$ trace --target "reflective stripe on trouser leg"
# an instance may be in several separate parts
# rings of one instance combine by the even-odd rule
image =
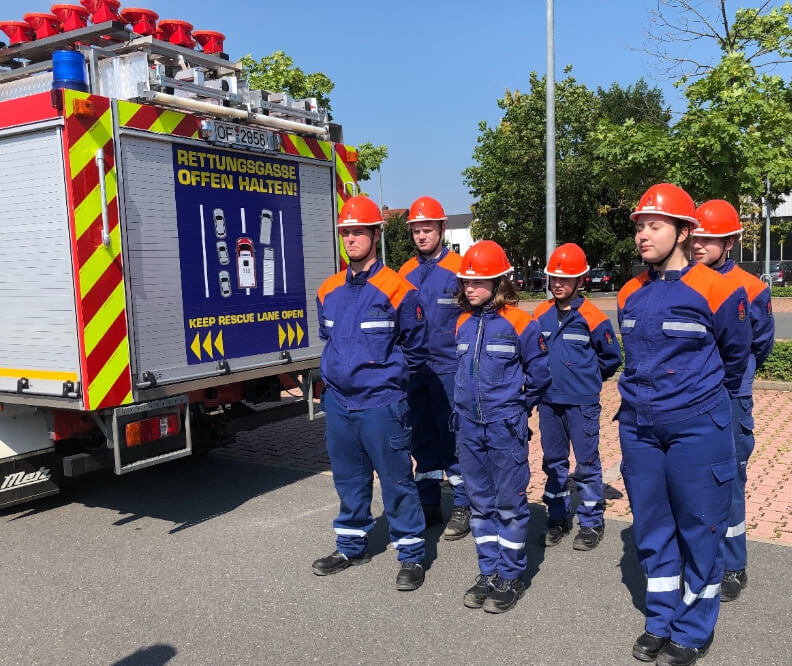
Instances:
[[[553,520],[562,520],[568,515],[570,506],[570,495],[567,486],[570,465],[569,460],[569,435],[563,406],[541,403],[538,408],[541,443],[543,451],[543,459],[542,466],[547,478],[542,501],[547,505],[549,518]]]
[[[379,478],[385,512],[389,525],[391,542],[396,545],[399,561],[423,562],[425,554],[425,544],[422,536],[425,526],[423,514],[412,470],[412,459],[410,453],[411,433],[407,421],[407,406],[406,399],[390,405],[353,412],[353,417],[358,428],[359,436]]]
[[[485,574],[495,573],[504,578],[517,578],[524,572],[527,564],[524,548],[530,515],[526,495],[529,476],[527,457],[527,416],[524,412],[512,419],[485,425],[477,424],[460,415],[457,438],[461,465],[472,510],[471,528],[478,553],[480,571]]]
[[[447,373],[433,376],[432,384],[435,388],[432,392],[432,407],[436,428],[439,434],[438,444],[441,461],[453,493],[453,506],[469,506],[469,500],[456,450],[456,434],[449,429],[449,420],[454,407],[454,396],[455,373]]]
[[[373,465],[360,440],[356,426],[348,411],[335,399],[332,390],[327,389],[324,395],[326,418],[326,443],[332,471],[334,484],[340,500],[339,513],[333,524],[336,535],[336,548],[347,557],[358,557],[367,549],[367,535],[374,526],[374,520],[370,510],[372,497],[373,477]]]
[[[415,478],[421,503],[427,505],[440,504],[441,500],[440,485],[444,477],[438,445],[438,433],[432,416],[430,387],[428,383],[429,375],[418,373],[411,376],[408,392],[409,416],[412,429],[412,454],[416,461]]]
[[[746,568],[747,558],[745,513],[745,488],[747,480],[747,464],[755,444],[753,431],[754,425],[752,413],[753,401],[751,397],[741,397],[731,401],[732,425],[736,455],[736,474],[732,489],[732,499],[725,541],[725,568],[732,571]]]
[[[568,426],[576,461],[574,476],[580,502],[576,511],[581,527],[592,527],[602,525],[604,521],[604,507],[602,469],[599,451],[599,421],[601,409],[599,404],[570,406],[566,409]]]

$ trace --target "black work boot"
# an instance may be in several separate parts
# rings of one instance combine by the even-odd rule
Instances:
[[[568,516],[561,520],[549,519],[547,525],[547,530],[543,537],[543,542],[546,547],[552,547],[558,545],[565,535],[569,534],[572,528],[572,523],[571,518]]]
[[[370,561],[371,557],[367,551],[358,557],[348,557],[337,550],[325,557],[315,560],[312,565],[313,573],[319,576],[323,576],[337,573],[349,567],[364,564]]]
[[[425,576],[423,565],[417,562],[402,562],[401,567],[396,579],[396,588],[400,591],[411,591],[417,589],[423,584]]]
[[[602,525],[591,527],[581,527],[573,542],[573,549],[583,551],[589,551],[597,547],[604,536],[605,527],[603,523]]]
[[[444,540],[457,540],[462,538],[470,532],[470,520],[472,513],[471,508],[467,506],[454,506],[449,520],[443,533]]]
[[[525,585],[521,578],[509,579],[505,579],[497,577],[494,582],[493,586],[486,598],[483,604],[483,611],[491,613],[501,613],[506,612],[512,609],[523,595],[525,591]]]
[[[476,609],[481,608],[489,593],[492,591],[494,582],[496,578],[496,574],[487,575],[481,574],[477,576],[475,584],[465,592],[463,602],[466,607]]]
[[[721,602],[729,602],[737,599],[740,595],[741,591],[747,587],[747,574],[745,569],[731,571],[729,570],[724,571],[721,587],[721,591],[720,598]]]
[[[669,640],[669,638],[656,636],[648,632],[644,632],[635,642],[632,649],[632,654],[636,659],[646,662],[654,662],[659,652]]]
[[[672,641],[668,641],[659,652],[657,656],[656,663],[660,666],[690,666],[695,663],[700,658],[706,655],[712,643],[714,637],[713,633],[702,648],[694,648],[682,646]]]
[[[440,504],[423,504],[422,508],[425,520],[425,524],[427,528],[433,526],[443,523],[443,518]]]

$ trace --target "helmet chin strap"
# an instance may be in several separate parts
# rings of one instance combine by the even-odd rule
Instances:
[[[671,256],[676,248],[680,233],[680,226],[675,225],[676,229],[675,240],[670,251],[660,260],[656,262],[650,262],[651,266],[656,269],[667,261]]]

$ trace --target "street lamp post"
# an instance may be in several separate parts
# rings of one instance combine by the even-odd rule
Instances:
[[[546,260],[550,257],[556,246],[556,171],[555,116],[554,25],[554,0],[546,0],[546,24],[547,42],[546,65],[546,178]],[[548,279],[547,288],[548,296],[551,292]]]

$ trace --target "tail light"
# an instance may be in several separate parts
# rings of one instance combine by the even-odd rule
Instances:
[[[779,280],[783,280],[784,279],[784,275],[783,270],[779,270],[778,274],[778,278]]]
[[[604,283],[610,280],[610,276],[606,276],[608,275],[602,277]]]
[[[125,426],[126,442],[127,446],[131,447],[177,435],[181,432],[181,422],[179,413],[170,413],[129,423]]]

